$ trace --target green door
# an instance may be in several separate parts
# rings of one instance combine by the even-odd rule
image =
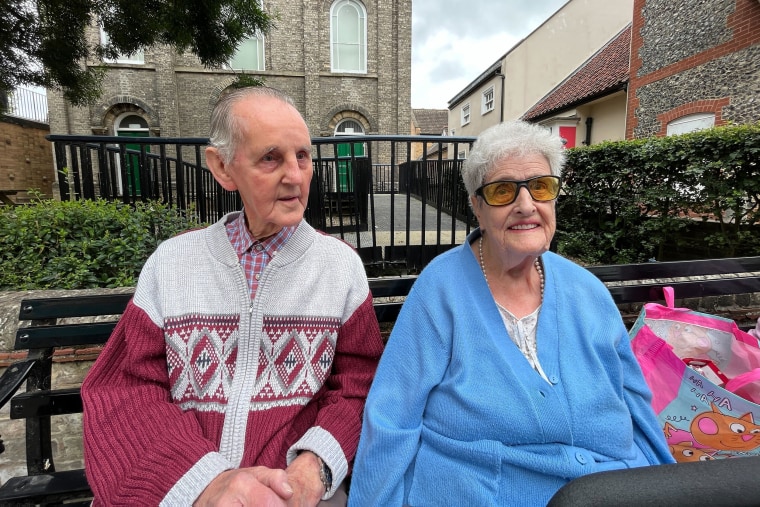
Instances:
[[[338,160],[337,164],[338,168],[338,191],[343,192],[353,192],[353,178],[351,160],[339,160],[342,159],[351,158],[352,154],[352,145],[353,147],[353,157],[358,158],[364,156],[364,143],[341,143],[336,146]]]
[[[139,162],[139,155],[132,153],[127,153],[125,158],[126,166],[126,172],[127,178],[125,191],[130,195],[141,195],[140,169]],[[117,134],[120,137],[147,137],[149,133],[145,132],[123,131],[118,131]],[[142,148],[140,144],[132,144],[126,143],[126,149],[130,150],[138,151]],[[150,153],[150,147],[146,145],[146,153]]]

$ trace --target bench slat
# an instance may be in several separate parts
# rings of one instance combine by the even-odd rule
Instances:
[[[379,323],[383,323],[394,322],[398,316],[403,302],[390,302],[386,303],[374,303],[374,309]]]
[[[31,320],[61,318],[122,314],[133,292],[121,294],[92,295],[69,297],[63,297],[32,299],[23,300],[20,306],[19,320]]]
[[[111,322],[104,322],[81,324],[73,324],[50,326],[35,326],[19,329],[16,334],[16,338],[14,346],[14,350],[23,350],[54,347],[67,347],[80,345],[99,344],[105,343],[111,334],[117,322],[112,320]]]
[[[20,393],[11,399],[10,418],[15,419],[34,418],[76,413],[82,412],[82,402],[80,394],[80,387],[72,388],[48,390],[42,390]]]
[[[585,268],[593,273],[604,282],[667,278],[675,278],[706,275],[716,275],[734,273],[743,273],[760,272],[760,256],[751,257],[683,261],[658,262],[634,264],[589,266]]]
[[[416,276],[405,276],[403,277],[373,278],[369,280],[369,284],[373,297],[384,297],[407,296],[413,284],[417,278]]]
[[[760,292],[760,278],[749,276],[726,279],[722,279],[676,282],[608,287],[616,303],[621,304],[625,303],[656,302],[664,300],[662,288],[666,286],[673,287],[676,299],[694,298],[727,294],[742,294]]]

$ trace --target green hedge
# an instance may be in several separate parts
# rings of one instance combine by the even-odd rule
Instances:
[[[565,195],[559,199],[557,245],[560,253],[591,263],[619,263],[696,258],[757,255],[760,239],[760,124],[720,127],[677,136],[649,138],[631,141],[609,142],[569,150],[563,186]]]
[[[155,202],[139,203],[135,206],[103,201],[69,201],[39,200],[27,205],[12,207],[0,207],[0,290],[56,289],[69,289],[134,286],[144,262],[162,240],[200,225],[192,218],[188,218],[180,211]]]

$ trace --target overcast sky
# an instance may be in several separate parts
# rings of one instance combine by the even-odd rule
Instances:
[[[558,10],[568,0],[412,0],[412,67],[411,100],[413,108],[446,109],[450,100],[505,53]]]

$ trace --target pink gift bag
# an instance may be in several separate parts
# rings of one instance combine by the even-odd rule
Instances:
[[[680,462],[754,455],[760,455],[760,405],[755,402],[760,402],[760,347],[756,338],[740,330],[732,320],[673,306],[673,288],[665,288],[667,306],[652,303],[646,304],[630,331],[632,346],[653,395],[652,403],[675,459]]]

